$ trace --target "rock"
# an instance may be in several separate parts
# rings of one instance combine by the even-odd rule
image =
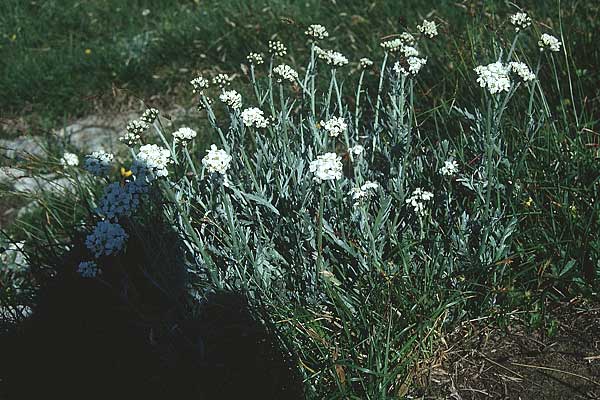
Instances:
[[[38,176],[27,176],[19,178],[15,181],[13,186],[15,191],[25,193],[37,193],[42,191],[61,192],[67,192],[72,190],[74,183],[65,177],[56,179],[56,174],[45,174]]]
[[[27,175],[26,171],[18,168],[2,166],[0,169],[0,184],[11,185],[15,182],[14,181]]]
[[[137,117],[136,113],[129,113],[113,116],[90,116],[79,120],[74,123],[56,131],[57,135],[63,138],[70,144],[84,154],[88,154],[94,151],[102,150],[113,153],[119,153],[127,150],[126,146],[120,143],[118,139],[125,130],[128,121]]]
[[[41,143],[41,139],[37,137],[20,137],[13,139],[0,139],[0,154],[10,159],[16,159],[39,158],[46,155],[46,151]]]

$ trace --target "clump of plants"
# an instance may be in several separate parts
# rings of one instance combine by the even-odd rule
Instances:
[[[190,82],[200,111],[206,115],[211,131],[199,131],[187,126],[166,127],[159,110],[149,109],[127,126],[121,140],[131,149],[131,159],[116,163],[112,154],[96,152],[85,157],[82,170],[73,155],[64,155],[64,174],[74,181],[79,207],[90,212],[68,226],[84,235],[88,255],[74,265],[82,278],[102,280],[114,257],[127,252],[130,239],[151,233],[148,223],[168,224],[184,251],[168,263],[183,263],[189,277],[186,290],[197,301],[218,290],[240,291],[266,315],[280,339],[295,356],[309,396],[317,398],[385,398],[403,395],[419,361],[435,355],[435,344],[447,328],[474,310],[498,310],[521,273],[514,262],[528,257],[517,237],[530,201],[513,181],[529,155],[514,149],[508,131],[517,128],[524,147],[537,142],[540,135],[558,129],[539,74],[562,48],[561,40],[545,32],[539,39],[537,57],[518,44],[530,32],[533,21],[523,12],[509,18],[515,34],[510,47],[494,49],[492,57],[483,52],[461,85],[478,87],[479,103],[456,100],[444,110],[422,110],[420,78],[437,59],[425,50],[440,36],[436,22],[425,20],[413,30],[389,36],[381,42],[381,52],[353,62],[324,42],[330,33],[323,25],[310,25],[304,30],[311,54],[304,67],[293,63],[282,40],[269,41],[263,54],[256,50],[247,56],[249,95],[240,94],[231,75],[199,76]],[[153,270],[152,283],[168,293],[170,268]],[[526,104],[522,120],[510,119],[511,103]],[[453,136],[438,128],[445,115],[457,129]],[[169,254],[168,245],[155,255],[156,245],[145,248],[149,260]],[[526,62],[533,58],[539,59],[534,69]],[[150,220],[148,209],[162,216]],[[205,150],[206,138],[215,141]]]

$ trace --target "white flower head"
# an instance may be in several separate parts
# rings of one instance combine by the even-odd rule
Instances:
[[[404,57],[415,57],[419,56],[419,52],[415,47],[406,45],[407,46],[403,46],[400,51],[403,53]]]
[[[336,51],[330,50],[327,52],[327,56],[326,60],[327,64],[331,65],[335,67],[340,67],[345,65],[348,64],[348,59],[342,54]]]
[[[190,81],[190,83],[193,88],[193,93],[197,93],[202,94],[203,90],[208,88],[209,84],[208,80],[200,76]]]
[[[320,40],[327,38],[329,34],[325,27],[321,25],[317,24],[314,24],[309,26],[305,32],[306,35],[313,39]]]
[[[180,143],[185,146],[188,142],[192,140],[197,136],[197,132],[194,130],[188,127],[184,127],[180,128],[172,134],[175,142]]]
[[[130,216],[133,211],[137,209],[140,203],[139,197],[141,193],[141,189],[137,181],[129,181],[122,185],[118,182],[113,182],[105,187],[103,197],[99,200],[99,204],[95,211],[99,215],[104,217],[110,220],[114,220],[124,216]]]
[[[95,151],[91,154],[86,156],[84,163],[84,168],[89,172],[97,176],[102,176],[106,175],[110,171],[112,167],[111,163],[114,159],[114,155],[101,150],[99,151]]]
[[[252,52],[250,53],[249,53],[247,57],[246,57],[249,63],[255,65],[259,65],[264,63],[264,58],[262,54],[260,53]]]
[[[424,216],[426,212],[425,203],[431,201],[433,198],[433,193],[426,191],[421,188],[416,188],[412,193],[411,197],[407,198],[405,202],[413,207],[415,213],[420,216]]]
[[[287,49],[285,45],[282,42],[278,41],[269,41],[268,44],[269,51],[272,55],[282,57],[286,55],[287,53]]]
[[[321,121],[320,124],[322,128],[326,130],[331,137],[337,137],[341,133],[345,132],[347,129],[347,124],[342,117],[333,117],[326,121]]]
[[[501,62],[496,62],[483,66],[479,66],[474,69],[478,75],[477,82],[482,88],[486,88],[491,94],[496,94],[503,91],[508,92],[511,85],[511,81],[509,75],[509,68]]]
[[[81,277],[86,278],[94,278],[101,273],[101,271],[98,267],[96,263],[93,261],[85,261],[79,263],[77,270]]]
[[[342,54],[336,51],[330,50],[324,50],[316,46],[315,45],[315,50],[317,57],[325,61],[329,65],[336,67],[340,67],[348,64],[348,59]]]
[[[268,125],[268,120],[264,116],[263,111],[256,107],[252,107],[244,110],[241,115],[243,124],[248,127],[262,128],[266,128]]]
[[[62,166],[75,166],[79,165],[79,159],[77,155],[73,153],[67,152],[65,152],[62,157],[60,161]]]
[[[273,71],[277,77],[277,82],[281,83],[284,79],[292,83],[296,82],[298,79],[298,74],[290,65],[282,64],[275,67]]]
[[[538,43],[541,52],[542,51],[548,50],[552,52],[556,52],[560,51],[561,43],[559,39],[549,34],[543,33]]]
[[[97,224],[92,233],[86,237],[85,245],[91,252],[97,258],[110,255],[116,253],[122,249],[128,237],[122,226],[117,223],[112,223],[109,221],[105,220],[97,223]]]
[[[416,42],[416,41],[413,35],[407,32],[403,32],[399,37],[403,44],[407,46],[414,46]]]
[[[225,104],[231,108],[231,109],[236,110],[240,109],[242,105],[242,96],[237,91],[233,90],[228,90],[230,91],[224,91],[219,97],[220,100]]]
[[[198,111],[201,111],[205,110],[213,104],[213,100],[211,98],[204,96],[203,97],[199,102],[197,108]]]
[[[404,44],[401,38],[393,38],[395,39],[387,40],[383,41],[380,45],[384,50],[391,52],[396,52],[400,50],[401,50],[404,45]]]
[[[458,171],[458,163],[454,160],[445,160],[444,165],[440,169],[440,174],[444,176],[455,176]]]
[[[517,74],[524,82],[529,82],[535,80],[536,76],[530,69],[527,65],[521,62],[510,62],[509,67],[512,72]]]
[[[133,163],[131,170],[139,179],[147,178],[150,182],[156,178],[164,177],[168,175],[167,165],[171,162],[170,150],[166,149],[155,144],[147,144],[140,147],[139,151]]]
[[[424,20],[422,24],[423,25],[418,25],[417,28],[420,32],[429,38],[432,38],[438,35],[437,26],[435,22],[433,21]]]
[[[158,116],[159,112],[157,109],[153,108],[149,108],[145,110],[140,118],[141,121],[146,123],[147,124],[151,124],[155,121]]]
[[[221,73],[217,75],[212,79],[212,83],[215,85],[219,86],[220,88],[224,88],[230,85],[232,79],[233,79],[230,75]]]
[[[350,190],[348,194],[351,196],[355,207],[359,205],[362,201],[368,199],[373,193],[375,191],[379,188],[379,184],[377,182],[367,181],[360,187],[355,187]]]
[[[355,156],[360,156],[364,151],[365,150],[363,146],[359,144],[358,145],[348,148],[348,152]]]
[[[368,58],[361,58],[359,61],[359,66],[363,69],[367,69],[373,66],[373,64],[374,64],[372,60]]]
[[[510,16],[510,23],[515,27],[515,31],[518,32],[527,28],[531,26],[532,22],[531,18],[525,13],[521,12],[519,12],[515,14]]]
[[[128,146],[132,146],[140,140],[141,136],[149,126],[147,123],[140,119],[141,120],[136,120],[130,121],[127,125],[126,130],[127,130],[125,134],[118,139]]]
[[[421,69],[427,62],[427,58],[412,57],[406,58],[406,66],[401,63],[400,61],[396,62],[393,68],[396,73],[406,76],[412,75],[413,76],[418,74]]]
[[[204,167],[206,167],[209,173],[218,173],[222,175],[226,175],[227,170],[233,158],[223,150],[218,148],[214,143],[207,152],[208,154],[202,159],[202,163]]]
[[[314,180],[320,183],[327,180],[339,180],[342,176],[342,170],[343,166],[341,162],[341,157],[334,153],[325,153],[325,154],[318,156],[316,160],[310,162],[309,169],[314,175]]]
[[[130,147],[132,147],[140,140],[140,136],[128,131],[118,138],[119,141]]]

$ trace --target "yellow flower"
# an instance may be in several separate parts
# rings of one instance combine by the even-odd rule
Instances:
[[[533,199],[530,197],[529,196],[527,200],[523,202],[524,206],[528,208],[532,206],[533,204]]]
[[[91,49],[87,48],[84,50],[85,55],[91,55],[92,51]]]
[[[132,175],[132,171],[131,170],[127,170],[125,167],[121,167],[120,170],[121,176],[125,178],[130,177]]]

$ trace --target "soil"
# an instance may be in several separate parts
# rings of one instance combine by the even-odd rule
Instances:
[[[571,303],[559,305],[550,311],[550,320],[555,321],[555,332],[551,337],[546,330],[533,331],[516,318],[509,327],[503,329],[488,325],[480,321],[466,324],[446,339],[448,347],[435,366],[430,367],[424,375],[418,398],[467,400],[484,399],[550,399],[600,399],[600,304]]]

